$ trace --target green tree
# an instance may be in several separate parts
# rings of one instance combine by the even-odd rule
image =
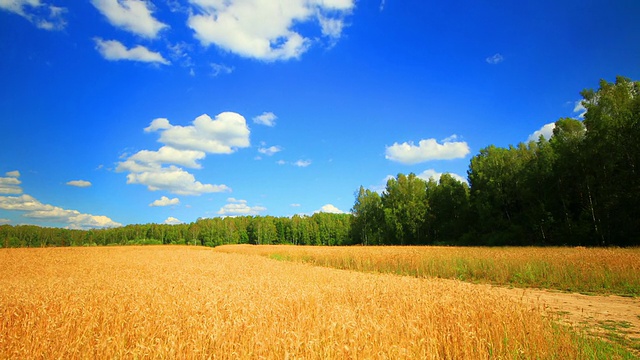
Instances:
[[[382,197],[387,238],[391,243],[403,245],[410,245],[423,244],[427,243],[426,234],[426,215],[428,211],[428,206],[426,192],[427,183],[412,173],[407,176],[403,174],[398,174],[397,178],[389,179]]]
[[[431,221],[429,226],[431,237],[433,242],[455,243],[460,241],[461,237],[469,230],[469,188],[467,184],[459,181],[449,174],[442,174],[437,185],[432,184],[428,193],[428,199],[430,206],[430,213],[428,217]]]
[[[597,233],[602,245],[616,244],[625,245],[640,242],[640,140],[640,82],[635,82],[623,77],[617,77],[615,84],[602,80],[598,91],[588,90],[581,92],[584,98],[583,103],[587,111],[584,117],[584,123],[586,127],[585,148],[589,155],[589,175],[593,180],[592,198],[595,222],[599,226]]]
[[[365,189],[362,185],[358,191],[354,205],[351,211],[353,218],[351,226],[352,237],[354,242],[366,245],[378,245],[383,244],[383,240],[382,235],[383,231],[384,215],[381,198],[377,192]]]

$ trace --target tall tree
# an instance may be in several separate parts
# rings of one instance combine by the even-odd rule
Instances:
[[[358,191],[354,205],[351,211],[353,218],[351,227],[352,237],[355,243],[359,243],[365,245],[380,245],[384,243],[382,237],[384,217],[384,213],[382,205],[382,200],[377,192],[366,189],[362,185]]]
[[[601,80],[599,91],[587,90],[582,92],[584,99],[583,104],[587,110],[584,121],[586,128],[585,148],[591,156],[589,163],[594,185],[594,206],[599,225],[598,233],[603,246],[613,242],[622,245],[637,241],[640,237],[640,172],[640,83],[619,76],[614,84]]]
[[[426,193],[427,183],[412,173],[407,176],[403,174],[398,174],[397,178],[393,178],[388,180],[386,188],[382,196],[382,202],[384,209],[384,215],[386,230],[386,235],[392,243],[403,245],[409,245],[424,244],[428,242],[426,236],[426,217],[428,210],[428,206]]]
[[[430,207],[430,226],[429,226],[431,237],[433,242],[439,242],[456,243],[469,229],[469,189],[467,184],[459,181],[449,174],[442,174],[437,185],[432,184],[431,189],[428,193],[428,199]]]

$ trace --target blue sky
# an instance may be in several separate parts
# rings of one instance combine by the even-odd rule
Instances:
[[[465,178],[470,158],[487,145],[508,146],[553,129],[549,124],[562,117],[580,117],[580,90],[598,87],[599,79],[614,80],[616,75],[640,79],[640,1],[496,1],[214,0],[101,0],[73,1],[51,0],[0,0],[0,223],[85,228],[133,224],[191,222],[200,217],[247,215],[287,216],[320,212],[349,212],[359,185],[380,190],[389,175],[413,172],[427,178],[447,171]]]

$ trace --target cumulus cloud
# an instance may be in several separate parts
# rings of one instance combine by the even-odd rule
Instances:
[[[232,112],[224,112],[217,115],[215,120],[205,114],[198,117],[191,123],[194,125],[186,126],[173,125],[158,119],[154,120],[148,128],[152,131],[162,130],[159,141],[165,144],[178,149],[195,150],[203,151],[207,153],[218,154],[229,154],[234,152],[239,148],[244,148],[250,145],[249,135],[250,131],[247,126],[245,118],[239,114]]]
[[[5,173],[6,177],[0,177],[0,194],[22,194],[22,188],[20,187],[21,181],[18,179],[20,175],[19,171],[12,171]]]
[[[189,0],[194,7],[189,16],[188,25],[194,32],[194,36],[200,41],[203,46],[215,45],[223,49],[244,57],[253,58],[267,61],[286,60],[300,57],[310,46],[312,41],[297,31],[296,25],[305,23],[320,24],[322,34],[335,40],[341,36],[345,18],[355,6],[355,0],[231,0],[227,1],[207,0]]]
[[[171,125],[168,119],[164,118],[157,118],[152,121],[148,127],[144,128],[145,133],[146,132],[154,132],[160,130],[165,130],[171,128]]]
[[[0,10],[3,10],[14,13],[26,19],[32,23],[38,28],[46,30],[63,30],[66,26],[66,21],[63,16],[67,12],[66,8],[50,5],[43,3],[39,0],[0,0]]]
[[[118,227],[123,225],[105,216],[99,215],[84,214],[76,210],[68,210],[58,207],[42,203],[30,195],[24,194],[20,196],[0,196],[0,209],[14,211],[24,211],[23,216],[32,219],[56,221],[66,223],[68,228],[79,229],[83,229],[113,227]]]
[[[428,169],[417,175],[417,177],[429,182],[430,178],[437,182],[440,182],[440,177],[444,174],[432,169]],[[457,174],[453,173],[447,173],[450,175],[455,179],[463,183],[468,183],[467,179]]]
[[[264,112],[264,113],[260,115],[253,118],[253,122],[257,124],[263,125],[271,127],[275,126],[275,121],[277,117],[274,113],[270,112]]]
[[[11,220],[9,219],[4,218],[0,218],[0,225],[6,225],[11,223]]]
[[[178,167],[172,165],[168,167],[160,167],[155,169],[151,169],[147,171],[133,172],[127,175],[127,184],[137,184],[146,185],[149,191],[154,191],[163,190],[180,195],[198,195],[206,193],[225,192],[231,191],[231,189],[225,185],[220,185],[204,184],[196,180],[194,175]]]
[[[91,0],[92,4],[105,16],[111,25],[145,38],[156,38],[160,31],[169,26],[154,18],[152,14],[153,10],[153,6],[151,2],[142,0]]]
[[[271,156],[283,150],[282,149],[280,146],[271,146],[269,147],[260,147],[258,150],[259,153],[269,156]]]
[[[340,214],[344,214],[345,212],[339,209],[333,205],[331,204],[326,204],[319,209],[313,212],[316,213],[327,213]]]
[[[161,207],[173,205],[178,205],[181,201],[177,198],[169,199],[168,197],[164,196],[161,197],[161,198],[149,204],[150,207]]]
[[[183,223],[183,222],[178,219],[174,217],[168,217],[164,222],[164,224],[173,225],[175,225]]]
[[[201,165],[197,161],[204,159],[206,156],[205,152],[198,150],[182,150],[167,146],[162,146],[158,151],[142,150],[132,155],[124,162],[119,165],[122,170],[137,171],[155,169],[162,164],[171,164],[180,165],[189,168],[200,169]]]
[[[552,137],[554,128],[555,128],[555,124],[554,122],[543,125],[539,130],[538,130],[528,136],[527,142],[533,141],[536,142],[539,140],[540,136],[544,136],[544,138],[548,140]]]
[[[127,183],[145,185],[151,191],[163,190],[180,195],[200,195],[206,193],[227,192],[232,190],[226,185],[205,184],[196,180],[194,175],[186,171],[182,167],[198,169],[203,168],[198,161],[203,160],[207,153],[220,154],[229,154],[235,152],[238,148],[250,146],[249,131],[245,118],[236,113],[225,112],[216,116],[215,121],[205,114],[198,117],[188,126],[172,125],[167,118],[156,118],[143,130],[148,133],[159,132],[159,142],[166,144],[156,151],[142,150],[127,157],[117,165],[116,172],[130,172],[127,176]]]
[[[168,65],[171,63],[163,57],[160,53],[151,51],[145,47],[140,45],[134,47],[128,50],[123,44],[116,40],[105,40],[96,37],[94,40],[96,44],[96,48],[101,55],[106,59],[112,61],[126,60],[160,64]]]
[[[262,212],[268,210],[264,207],[260,206],[249,206],[246,200],[240,200],[233,198],[228,198],[226,203],[217,213],[220,215],[227,216],[250,215],[256,215]]]
[[[439,144],[436,139],[426,139],[420,140],[417,146],[412,142],[405,142],[401,144],[395,143],[391,146],[387,146],[385,157],[387,159],[405,164],[415,164],[427,161],[436,160],[447,160],[461,158],[465,157],[470,151],[469,147],[466,142],[454,141],[449,137]]]
[[[485,61],[489,64],[495,65],[500,63],[504,61],[504,57],[499,53],[497,53],[485,59]]]
[[[73,180],[68,182],[67,181],[66,185],[77,187],[82,187],[80,188],[89,187],[92,185],[91,182],[83,180]]]

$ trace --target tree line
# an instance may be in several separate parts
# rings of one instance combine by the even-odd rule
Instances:
[[[640,245],[640,83],[619,76],[614,84],[601,80],[599,91],[586,90],[581,93],[586,111],[583,122],[569,117],[557,120],[551,137],[503,148],[491,145],[483,149],[471,159],[468,171],[468,185],[444,174],[439,182],[422,180],[413,174],[401,174],[387,182],[386,188],[381,195],[361,187],[352,210],[354,241],[365,244],[447,244],[470,245],[546,245],[625,246]]]
[[[209,246],[228,244],[373,245],[412,245],[435,244],[464,245],[523,245],[640,246],[640,84],[619,76],[614,83],[601,81],[599,90],[583,90],[584,121],[564,117],[557,121],[551,137],[503,148],[492,145],[484,148],[470,160],[467,184],[446,173],[438,181],[421,179],[414,174],[399,174],[387,182],[385,190],[380,193],[361,187],[357,192],[351,214],[318,213],[311,216],[276,217],[268,216],[250,216],[200,219],[190,224],[167,225],[159,224],[130,225],[117,228],[93,230],[74,230],[23,225],[18,226],[0,225],[0,247],[64,246],[130,244],[195,244]]]
[[[0,226],[0,247],[80,246],[168,244],[185,244],[209,246],[216,246],[226,244],[289,244],[312,245],[352,245],[350,231],[352,215],[348,214],[317,213],[310,216],[277,217],[269,216],[250,216],[215,218],[202,218],[193,223],[172,225],[162,224],[138,224],[115,228],[84,230],[39,227],[34,225]]]

